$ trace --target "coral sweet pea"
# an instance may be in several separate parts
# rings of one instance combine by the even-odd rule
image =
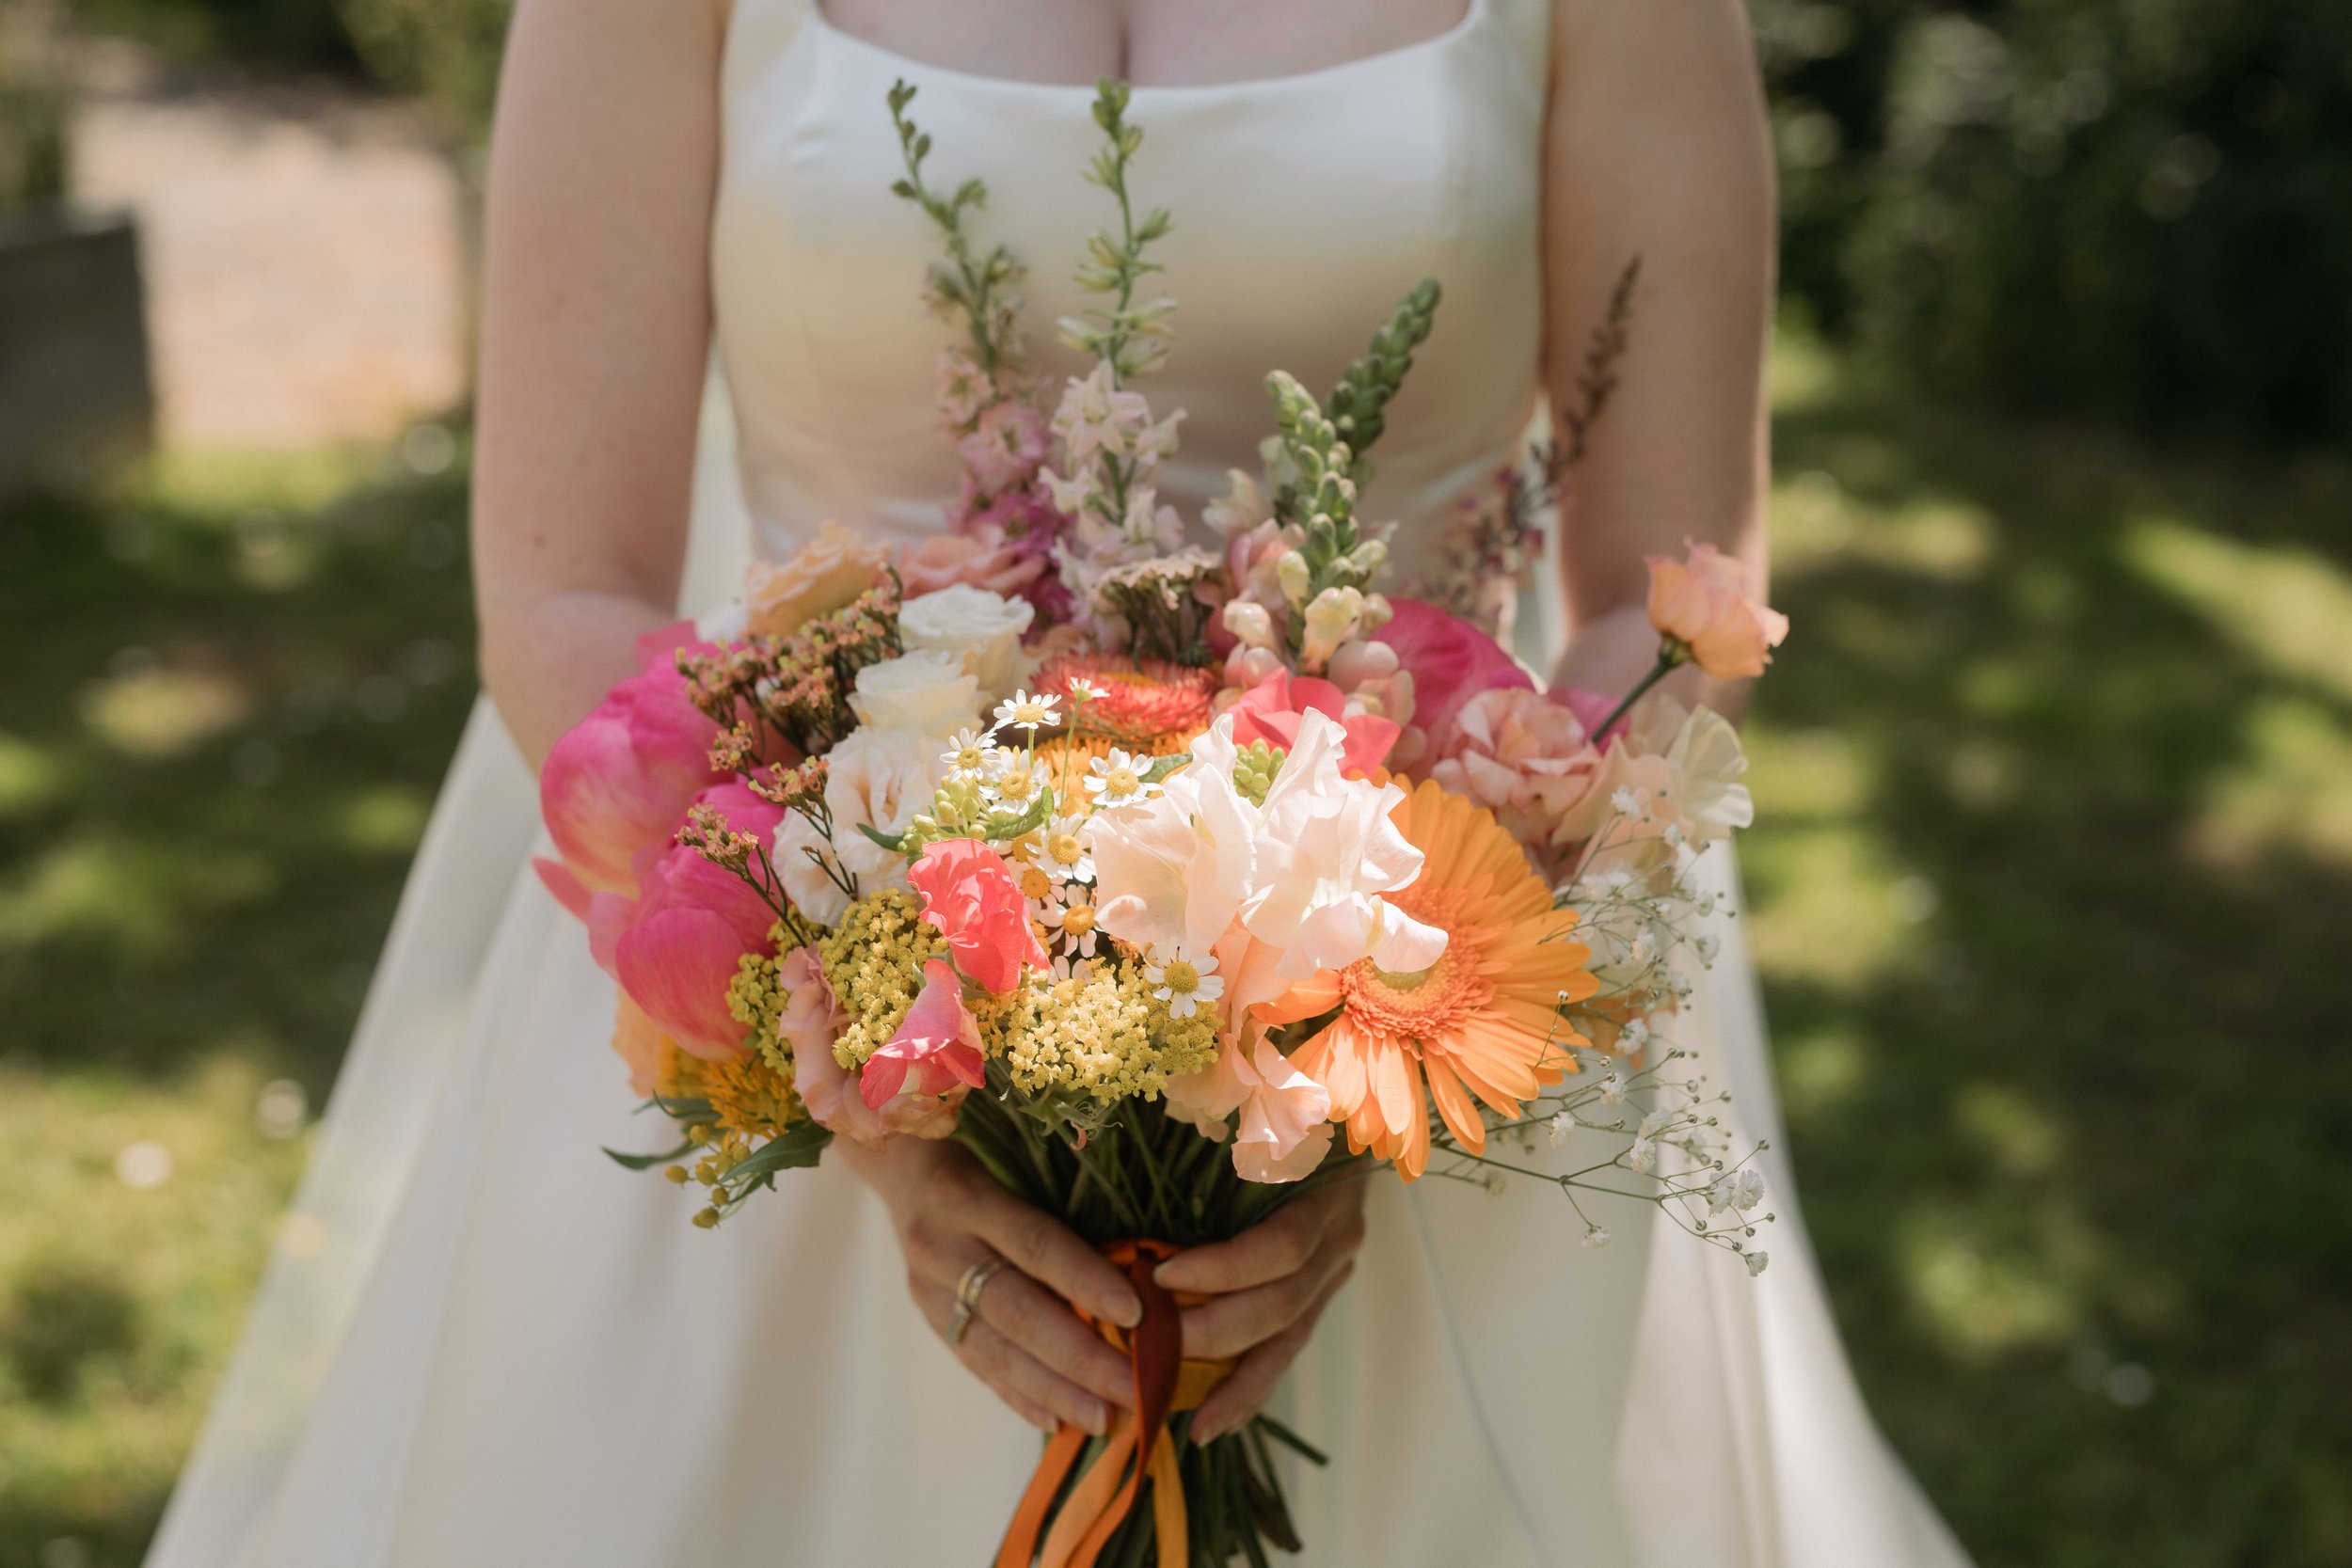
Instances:
[[[891,1040],[874,1052],[861,1071],[860,1094],[867,1110],[881,1113],[902,1094],[919,1097],[946,1097],[981,1085],[985,1074],[978,1025],[963,1004],[961,980],[946,962],[933,958],[925,964],[926,984]]]
[[[1002,855],[980,841],[961,838],[937,841],[927,847],[909,873],[909,884],[923,896],[923,919],[942,932],[960,970],[993,993],[1004,994],[1017,985],[1024,968],[1044,968],[1049,960],[1034,931],[1027,904]]]
[[[1285,672],[1275,674],[1244,693],[1231,707],[1235,745],[1245,747],[1257,740],[1286,752],[1295,750],[1302,713],[1316,710],[1339,723],[1344,733],[1343,771],[1350,776],[1367,775],[1384,763],[1402,728],[1394,721],[1368,714],[1348,715],[1344,692],[1333,682],[1314,677],[1294,676]]]
[[[1394,649],[1404,669],[1412,675],[1415,701],[1414,726],[1425,734],[1430,750],[1440,753],[1451,744],[1455,719],[1462,705],[1481,692],[1500,688],[1534,689],[1534,681],[1505,650],[1478,627],[1422,600],[1394,598],[1392,619],[1373,636]]]
[[[1656,556],[1646,558],[1650,578],[1647,614],[1661,636],[1681,645],[1706,673],[1724,680],[1759,676],[1770,660],[1770,649],[1782,641],[1789,628],[1787,617],[1768,608],[1751,593],[1748,572],[1741,562],[1705,543],[1692,543],[1685,562]]]
[[[740,879],[681,846],[643,858],[643,888],[633,901],[610,893],[597,895],[590,911],[592,948],[635,1004],[682,1049],[700,1056],[721,1059],[741,1053],[745,1031],[727,1009],[726,993],[742,956],[763,946],[774,916],[763,900]],[[738,831],[766,834],[782,812],[732,781],[701,793],[691,803],[713,806]]]
[[[561,858],[534,862],[542,879],[568,910],[584,920],[591,896],[601,892],[632,896],[638,890],[637,864],[646,851],[662,848],[696,794],[718,781],[707,752],[719,727],[688,701],[686,682],[669,662],[669,651],[659,639],[649,639],[640,651],[653,650],[652,667],[616,685],[596,710],[555,743],[541,772],[541,813]]]

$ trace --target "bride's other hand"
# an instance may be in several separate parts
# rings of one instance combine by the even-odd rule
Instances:
[[[1229,1241],[1188,1250],[1164,1263],[1154,1276],[1169,1291],[1207,1294],[1211,1299],[1183,1311],[1184,1354],[1193,1359],[1238,1358],[1232,1373],[1202,1403],[1192,1421],[1192,1438],[1200,1442],[1239,1428],[1260,1409],[1306,1342],[1326,1306],[1349,1276],[1365,1234],[1363,1180],[1346,1179],[1287,1204],[1263,1222]]]
[[[1005,1191],[966,1150],[952,1143],[898,1136],[876,1152],[842,1139],[834,1147],[884,1201],[905,1260],[909,1293],[932,1327],[946,1340],[958,1287],[969,1270],[995,1256],[1006,1260],[978,1291],[977,1313],[954,1351],[964,1365],[1024,1418],[1049,1431],[1057,1418],[1100,1434],[1107,1424],[1111,1404],[1132,1403],[1129,1362],[1072,1311],[1071,1301],[1124,1326],[1140,1321],[1140,1303],[1121,1273],[1067,1227]]]

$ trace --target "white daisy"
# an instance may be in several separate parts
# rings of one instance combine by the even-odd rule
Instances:
[[[1088,701],[1100,699],[1107,695],[1106,690],[1089,680],[1080,677],[1068,681],[1069,693],[1074,704],[1082,704]]]
[[[997,769],[982,785],[986,797],[1016,812],[1027,809],[1044,780],[1044,773],[1032,757],[1025,753],[1004,752]]]
[[[1061,699],[1056,694],[1031,693],[1025,689],[1016,690],[1013,696],[998,704],[994,711],[995,725],[1033,731],[1059,723],[1060,720],[1057,709]]]
[[[1122,750],[1112,749],[1105,757],[1092,759],[1085,786],[1098,807],[1118,807],[1146,800],[1160,792],[1160,785],[1144,778],[1151,759],[1135,756]]]
[[[1071,883],[1060,889],[1057,899],[1050,900],[1042,920],[1062,949],[1075,957],[1092,957],[1098,953],[1101,940],[1091,889]]]
[[[986,782],[1001,769],[1007,754],[972,727],[966,726],[948,739],[948,748],[941,756],[941,761],[947,766],[953,778]]]
[[[1056,980],[1085,980],[1089,974],[1092,962],[1091,958],[1057,953],[1050,961],[1050,973]]]
[[[1216,1001],[1223,993],[1224,980],[1215,973],[1217,963],[1213,954],[1195,952],[1188,943],[1179,942],[1164,956],[1155,948],[1147,964],[1146,976],[1154,996],[1166,1003],[1171,1018],[1191,1018],[1202,1005]]]
[[[1047,823],[1040,837],[1035,860],[1058,881],[1093,882],[1096,873],[1085,817],[1062,815]]]

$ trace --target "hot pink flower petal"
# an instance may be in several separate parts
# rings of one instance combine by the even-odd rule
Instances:
[[[991,991],[1001,995],[1013,988],[1025,968],[1044,969],[1049,959],[1035,935],[1028,906],[1002,855],[980,841],[961,838],[937,841],[927,847],[909,873],[909,884],[924,898],[923,919],[942,932],[959,969]]]
[[[595,711],[555,743],[541,772],[541,813],[572,885],[548,884],[575,913],[580,905],[571,889],[632,895],[637,889],[634,864],[643,850],[665,845],[694,796],[719,780],[707,754],[719,727],[688,702],[686,681],[665,660],[615,686]]]
[[[900,1094],[941,1097],[977,1086],[985,1080],[979,1028],[962,1001],[962,981],[946,961],[934,958],[925,964],[926,985],[891,1040],[874,1053],[861,1071],[861,1095],[867,1109],[880,1112]]]
[[[1393,599],[1394,616],[1374,637],[1394,648],[1404,669],[1412,675],[1415,703],[1414,725],[1426,735],[1430,747],[1440,753],[1451,745],[1455,718],[1464,704],[1482,691],[1502,688],[1534,689],[1534,681],[1498,642],[1475,626],[1424,602],[1409,598]]]
[[[1549,699],[1566,707],[1592,738],[1596,747],[1605,747],[1609,741],[1625,735],[1630,717],[1618,719],[1606,735],[1595,733],[1596,728],[1615,710],[1618,701],[1606,695],[1575,688],[1555,686],[1547,692]]]
[[[774,916],[763,899],[738,877],[680,846],[646,862],[640,895],[626,904],[616,895],[600,895],[590,908],[591,951],[615,974],[624,990],[683,1048],[697,1055],[723,1056],[740,1053],[744,1031],[726,1009],[726,991],[744,955],[763,947]],[[701,793],[691,803],[711,806],[738,831],[768,834],[782,812],[732,781]]]

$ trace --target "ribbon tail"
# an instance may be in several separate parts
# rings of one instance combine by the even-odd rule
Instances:
[[[1089,1551],[1086,1544],[1108,1513],[1108,1525],[1100,1531],[1105,1540],[1123,1514],[1135,1482],[1128,1463],[1136,1449],[1136,1429],[1133,1416],[1123,1410],[1115,1417],[1106,1446],[1071,1493],[1047,1537],[1037,1568],[1089,1568],[1100,1549],[1099,1542]]]
[[[1057,1425],[1010,1523],[996,1560],[996,1568],[1029,1568],[1049,1508],[1088,1439],[1083,1429],[1066,1424]]]
[[[1157,1561],[1163,1565],[1185,1565],[1190,1563],[1187,1512],[1181,1472],[1172,1435],[1163,1427],[1152,1450],[1150,1470],[1153,1490],[1152,1503],[1157,1539]]]

